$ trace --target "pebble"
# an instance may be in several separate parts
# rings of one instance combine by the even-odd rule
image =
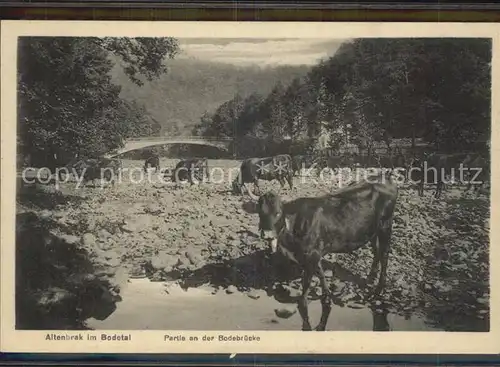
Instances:
[[[80,241],[79,237],[72,235],[68,235],[65,234],[57,236],[64,241],[69,244],[76,244]]]
[[[96,237],[91,233],[85,233],[82,237],[82,244],[87,247],[94,248],[96,247]]]
[[[247,293],[247,296],[252,299],[255,299],[256,300],[260,298],[260,295],[254,291],[251,291]]]
[[[294,315],[297,311],[297,308],[295,307],[292,308],[291,305],[290,307],[286,307],[275,309],[274,311],[277,317],[285,319],[287,319]]]
[[[365,307],[364,305],[357,303],[349,303],[348,302],[347,307],[354,309],[361,309]]]

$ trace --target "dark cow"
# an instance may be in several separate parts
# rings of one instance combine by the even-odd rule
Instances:
[[[469,171],[467,176],[468,183],[465,192],[469,192],[470,188],[474,186],[474,191],[478,196],[481,188],[484,186],[484,183],[490,180],[490,162],[483,155],[477,154],[469,154],[462,163],[464,167]]]
[[[424,155],[420,162],[419,186],[418,187],[419,195],[423,197],[424,188],[424,184],[432,183],[436,183],[436,189],[434,195],[435,198],[439,198],[442,192],[446,176],[451,176],[456,180],[465,180],[464,174],[465,170],[461,173],[459,170],[461,165],[470,154],[473,161],[477,155],[473,153],[466,153],[444,154],[436,153],[428,155]]]
[[[178,183],[184,181],[188,181],[191,185],[195,184],[194,179],[198,181],[202,181],[205,176],[209,180],[208,165],[208,160],[204,158],[192,158],[194,159],[181,160],[176,166],[172,172],[172,181]]]
[[[394,211],[398,195],[398,188],[389,175],[380,174],[349,185],[331,194],[319,197],[301,198],[285,203],[275,193],[267,193],[258,199],[257,209],[259,216],[259,225],[262,237],[269,242],[272,253],[279,252],[291,261],[298,264],[303,269],[302,282],[303,290],[298,302],[298,308],[303,321],[302,330],[311,330],[308,314],[307,300],[313,275],[319,275],[322,288],[322,315],[316,330],[324,332],[331,309],[330,292],[322,266],[321,261],[324,255],[334,253],[349,253],[370,243],[374,258],[368,278],[368,283],[372,283],[375,278],[380,262],[381,268],[379,279],[373,294],[378,295],[385,286],[388,258]],[[289,221],[290,217],[295,217],[292,228]]]
[[[243,185],[251,196],[251,191],[247,185],[253,182],[255,190],[259,190],[258,180],[260,179],[268,181],[279,180],[282,190],[284,187],[286,179],[291,189],[293,189],[293,176],[292,159],[290,155],[284,154],[271,157],[259,158],[252,158],[244,160],[241,165],[239,175],[232,181],[232,189],[235,194],[242,194]]]
[[[146,174],[148,167],[150,167],[155,168],[155,172],[159,171],[160,169],[160,160],[158,155],[154,154],[146,159],[144,165],[144,171]]]
[[[102,157],[100,158],[80,159],[72,167],[77,175],[82,178],[82,182],[84,186],[90,181],[94,182],[95,179],[103,179],[109,182],[114,186],[115,180],[122,168],[122,162],[118,159],[111,159]]]
[[[301,172],[302,169],[313,168],[317,165],[316,159],[312,156],[310,155],[296,155],[292,157],[292,164],[293,174],[296,175],[296,174]]]

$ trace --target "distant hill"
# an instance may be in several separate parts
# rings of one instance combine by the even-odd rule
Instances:
[[[188,59],[168,61],[169,73],[152,82],[147,82],[142,88],[131,83],[120,67],[115,67],[112,76],[115,83],[122,86],[121,96],[128,100],[134,100],[144,105],[153,118],[161,124],[163,133],[175,135],[190,135],[192,127],[199,122],[201,116],[205,111],[212,112],[221,104],[230,99],[238,92],[243,96],[256,92],[266,96],[279,80],[286,86],[296,77],[303,77],[311,68],[307,66],[282,66],[271,68],[247,67],[238,67],[233,65]]]

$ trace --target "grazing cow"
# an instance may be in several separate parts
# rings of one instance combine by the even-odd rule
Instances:
[[[195,158],[193,159],[181,160],[174,169],[172,173],[172,181],[177,183],[187,180],[192,186],[194,183],[194,178],[199,181],[202,181],[205,176],[209,180],[208,167],[208,160],[204,158]]]
[[[378,295],[385,286],[390,241],[394,211],[398,195],[398,188],[389,175],[379,174],[349,185],[331,194],[319,197],[301,198],[284,204],[277,194],[267,193],[258,198],[257,209],[259,216],[259,225],[262,237],[269,242],[272,254],[278,251],[291,261],[297,263],[302,269],[302,294],[298,301],[298,309],[303,321],[302,330],[311,330],[308,314],[307,301],[313,275],[318,275],[322,285],[322,315],[316,330],[324,332],[331,309],[330,292],[322,266],[321,261],[324,255],[336,253],[349,253],[370,243],[374,258],[368,278],[369,284],[374,280],[380,263],[381,269],[378,283],[373,294]],[[289,221],[291,215],[295,217],[292,228]]]
[[[102,158],[81,159],[74,164],[73,163],[73,167],[78,176],[82,177],[82,182],[84,186],[90,181],[94,182],[95,179],[104,179],[109,182],[114,186],[116,176],[117,176],[122,168],[121,160],[117,159],[111,159],[100,157]]]
[[[291,155],[285,154],[271,157],[259,158],[252,158],[244,160],[241,165],[239,175],[232,181],[232,189],[235,194],[242,193],[243,185],[250,194],[250,189],[246,184],[253,183],[255,189],[259,190],[258,180],[260,179],[268,181],[271,181],[275,179],[279,181],[282,189],[284,188],[285,180],[287,181],[291,189],[293,189],[293,167]]]
[[[315,158],[313,156],[307,155],[296,155],[292,157],[292,164],[293,174],[296,175],[296,174],[301,172],[302,168],[310,168],[314,167],[317,163]]]
[[[160,169],[160,160],[158,155],[154,154],[155,155],[152,155],[145,160],[144,167],[144,171],[146,174],[148,167],[150,167],[155,168],[155,172],[159,171]]]
[[[466,159],[468,155],[478,156],[477,154],[469,153],[463,153],[445,154],[436,153],[428,155],[421,160],[421,170],[419,186],[419,196],[423,196],[424,188],[424,183],[436,183],[436,189],[434,196],[436,199],[440,197],[443,189],[445,178],[449,175],[456,179],[465,179],[465,177],[460,177],[459,167]]]

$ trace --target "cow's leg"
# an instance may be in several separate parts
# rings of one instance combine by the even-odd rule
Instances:
[[[424,189],[424,185],[423,178],[421,178],[418,186],[418,193],[421,198],[423,195]]]
[[[371,250],[372,250],[373,258],[371,269],[369,274],[367,278],[367,284],[372,284],[375,279],[380,261],[378,246],[378,237],[379,236],[375,235],[370,242]]]
[[[312,330],[309,319],[308,312],[308,304],[307,306],[309,291],[310,293],[310,288],[314,271],[311,267],[311,263],[307,263],[309,259],[306,259],[306,263],[304,267],[302,278],[302,294],[298,300],[298,310],[303,322],[302,327],[302,331],[310,331]]]
[[[261,225],[261,221],[259,219],[259,225],[258,229],[260,233],[260,238],[263,239],[265,238],[265,235],[264,230]]]
[[[442,180],[440,179],[438,179],[435,193],[434,197],[437,199],[438,198],[442,195],[441,194],[444,184]]]
[[[474,186],[474,191],[476,195],[476,198],[480,196],[479,195],[484,184],[483,180],[480,184]]]
[[[473,186],[471,182],[469,181],[464,191],[464,194],[468,193],[472,186]]]
[[[291,190],[293,190],[293,174],[290,174],[286,176],[286,178],[290,187]]]
[[[281,190],[283,190],[285,185],[285,181],[282,176],[280,176],[277,178],[280,184]]]
[[[321,305],[322,303],[322,312],[320,320],[316,328],[317,331],[325,331],[327,322],[331,311],[331,294],[321,262],[321,258],[318,262],[317,269],[318,276],[319,276],[322,288]]]
[[[250,191],[249,184],[245,183],[242,183],[239,187],[240,194],[242,194],[242,196],[245,192],[245,190],[248,194],[249,189]]]
[[[256,195],[260,195],[261,194],[260,189],[258,182],[258,179],[256,179],[256,181],[255,179],[253,183],[254,185],[254,192]]]
[[[378,255],[381,266],[379,281],[374,293],[374,294],[379,295],[384,287],[385,289],[388,259],[390,248],[390,241],[392,229],[392,219],[391,222],[385,223],[385,228],[383,228],[379,231],[378,240]]]
[[[274,285],[277,279],[276,266],[276,258],[272,252],[267,259],[268,259],[269,263],[269,269],[266,273],[266,291],[268,295],[268,296],[272,296],[274,292]]]
[[[190,169],[190,171],[188,171],[188,181],[190,184],[190,186],[193,186],[194,184],[193,177],[193,173]]]

